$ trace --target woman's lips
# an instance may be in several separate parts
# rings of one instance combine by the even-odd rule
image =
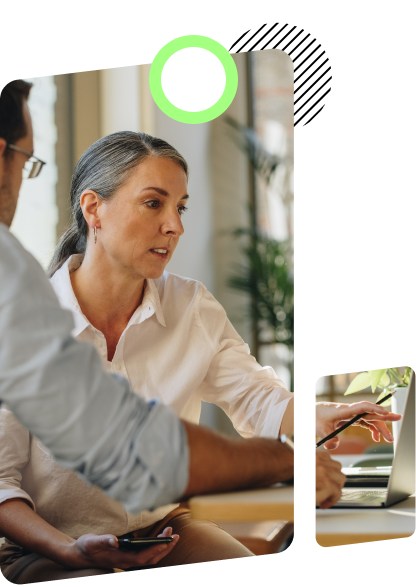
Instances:
[[[150,252],[157,257],[161,259],[167,259],[168,254],[168,250],[164,248],[158,248],[156,249],[150,249]]]

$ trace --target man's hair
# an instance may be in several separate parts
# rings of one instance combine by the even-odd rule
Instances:
[[[12,144],[27,135],[27,130],[23,114],[23,101],[28,99],[32,84],[23,80],[15,80],[6,85],[2,91],[0,97],[0,137],[6,140],[7,144]],[[5,154],[9,152],[9,150],[5,150]]]

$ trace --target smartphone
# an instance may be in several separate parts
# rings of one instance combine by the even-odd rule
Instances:
[[[173,541],[173,537],[145,537],[141,538],[123,539],[118,539],[119,547],[123,549],[134,550],[139,550],[153,546],[157,544],[167,544]]]

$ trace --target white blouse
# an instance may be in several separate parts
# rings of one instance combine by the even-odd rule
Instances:
[[[73,291],[69,274],[80,266],[83,255],[74,255],[52,276],[51,283],[62,306],[73,313],[75,328],[72,334],[78,339],[95,344],[106,369],[127,378],[133,391],[148,400],[155,398],[171,406],[179,417],[194,423],[199,423],[202,401],[213,403],[222,408],[232,421],[235,428],[243,437],[264,436],[277,438],[286,406],[292,397],[271,367],[261,367],[251,355],[249,349],[228,320],[224,309],[201,283],[166,272],[157,280],[147,280],[143,301],[134,313],[119,340],[112,362],[107,362],[107,347],[104,335],[90,324],[83,314]]]
[[[201,410],[201,400],[217,404],[226,412],[241,435],[245,437],[257,435],[277,438],[285,408],[292,397],[271,367],[261,367],[250,354],[248,348],[227,319],[224,309],[201,283],[165,272],[160,279],[147,281],[144,297],[119,340],[112,362],[107,361],[106,341],[102,333],[92,326],[81,311],[71,285],[70,273],[82,263],[82,255],[73,255],[50,280],[62,306],[72,311],[75,323],[72,334],[77,338],[95,345],[107,370],[127,378],[134,392],[148,400],[156,398],[171,406],[179,417],[198,424]],[[172,504],[154,510],[131,514],[96,487],[89,486],[72,471],[60,467],[41,443],[26,430],[3,406],[0,410],[0,503],[12,498],[24,498],[42,518],[59,530],[74,538],[86,533],[119,535],[156,523],[176,506]]]

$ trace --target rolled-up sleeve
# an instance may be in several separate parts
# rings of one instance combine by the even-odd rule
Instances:
[[[243,437],[260,436],[277,438],[285,410],[293,395],[287,389],[271,367],[261,367],[250,353],[249,348],[235,330],[229,321],[223,308],[202,285],[198,307],[200,323],[214,352],[213,357],[201,389],[201,397],[203,401],[214,403],[224,410],[232,421],[235,428]]]
[[[100,358],[91,344],[77,342],[72,338],[73,320],[70,313],[62,309],[41,267],[7,230],[0,224],[0,397],[20,422],[50,450],[61,465],[76,470],[87,481],[98,486],[132,512],[155,508],[176,501],[182,496],[187,485],[189,454],[186,433],[180,421],[169,408],[156,403],[150,404],[131,392],[127,381],[107,374],[103,371]]]
[[[22,476],[21,472],[29,461],[30,447],[30,434],[14,417],[12,413],[3,406],[0,409],[0,504],[10,499],[20,498],[26,500],[34,510],[35,508],[34,504],[31,498],[21,487]]]

